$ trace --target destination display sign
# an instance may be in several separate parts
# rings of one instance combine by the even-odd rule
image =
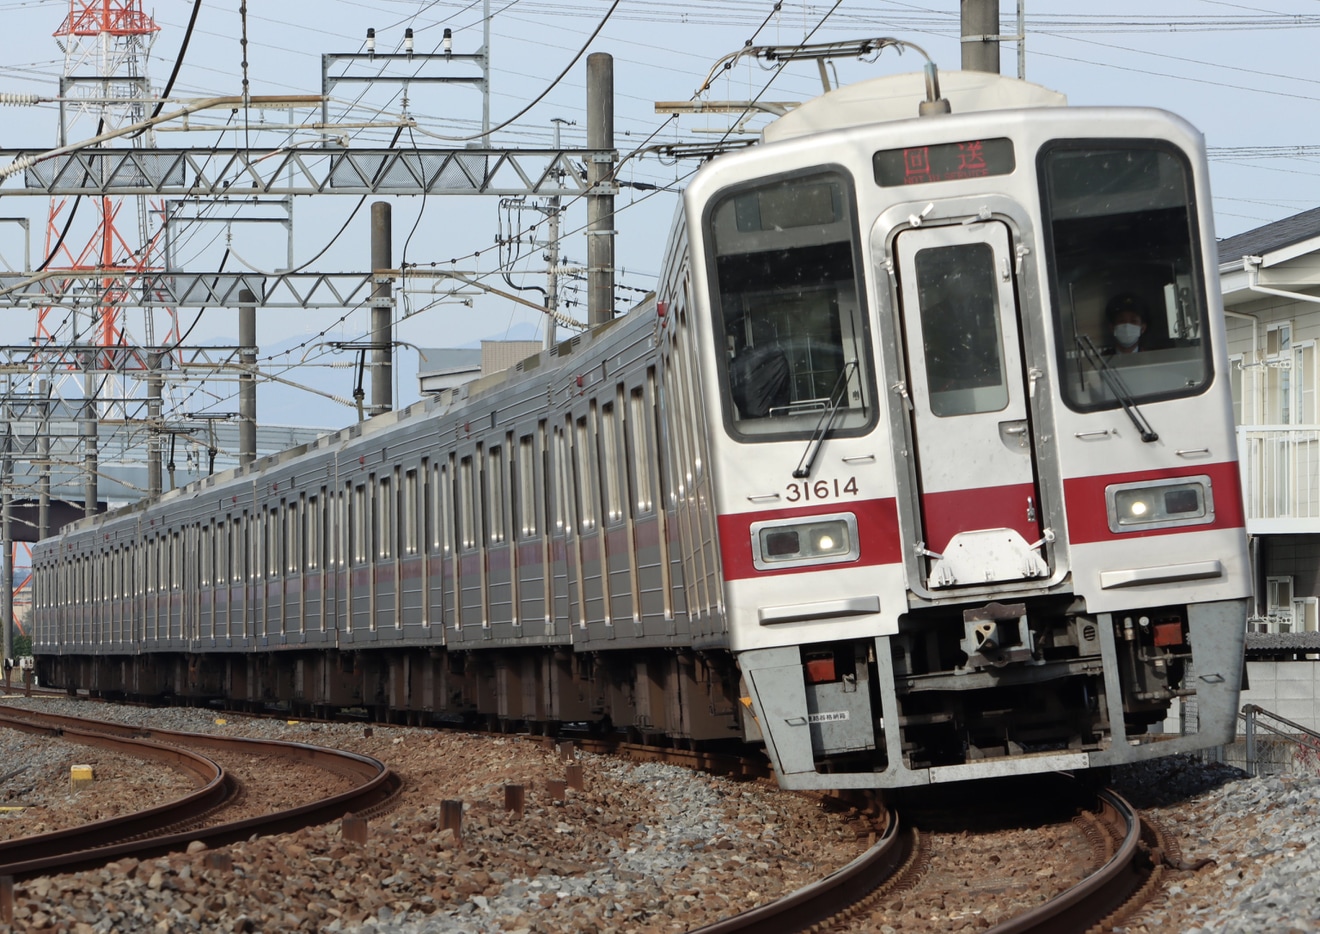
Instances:
[[[876,182],[883,187],[889,187],[1006,175],[1015,170],[1015,156],[1012,142],[1007,137],[891,149],[876,152],[872,158]]]

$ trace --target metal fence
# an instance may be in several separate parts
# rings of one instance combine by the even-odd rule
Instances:
[[[1320,733],[1281,717],[1256,705],[1244,705],[1239,717],[1242,731],[1240,738],[1232,744],[1222,747],[1206,757],[1235,766],[1254,776],[1283,774],[1320,775]]]

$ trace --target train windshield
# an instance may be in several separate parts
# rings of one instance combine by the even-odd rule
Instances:
[[[1182,153],[1159,141],[1059,141],[1043,149],[1040,158],[1042,198],[1050,247],[1051,284],[1065,400],[1078,411],[1112,408],[1128,400],[1147,401],[1199,393],[1208,385],[1211,373],[1205,299],[1190,165]]]
[[[875,418],[867,325],[863,311],[857,259],[859,253],[852,188],[843,173],[828,171],[764,182],[734,191],[714,201],[707,217],[716,329],[725,421],[734,437],[757,439],[808,436],[835,405],[829,423],[834,434],[857,434],[867,429]]]

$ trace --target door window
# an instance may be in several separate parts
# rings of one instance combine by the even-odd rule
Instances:
[[[1009,399],[1002,348],[993,251],[989,243],[970,243],[922,249],[915,257],[919,311],[922,321],[922,340],[931,410],[935,415],[944,417],[1004,410]]]

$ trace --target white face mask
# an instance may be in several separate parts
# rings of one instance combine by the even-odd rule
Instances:
[[[1115,338],[1120,345],[1124,347],[1133,347],[1139,340],[1142,333],[1142,327],[1138,324],[1125,323],[1116,325],[1114,329],[1114,334]]]

